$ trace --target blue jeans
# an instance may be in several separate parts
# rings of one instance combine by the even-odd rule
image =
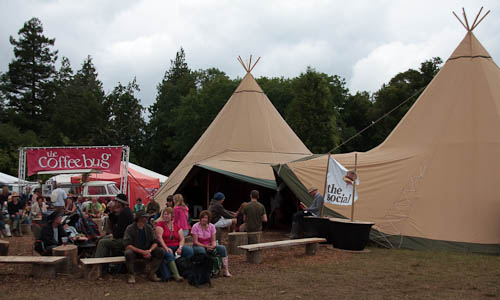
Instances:
[[[188,258],[188,259],[192,257],[194,254],[193,248],[189,246],[183,246],[181,254],[181,256]],[[178,247],[179,246],[176,246],[172,247],[168,247],[174,252],[172,253],[168,253],[170,252],[166,251],[164,259],[168,261],[166,262],[174,261],[175,259],[175,252],[177,251]]]
[[[223,257],[227,257],[227,254],[225,246],[221,245],[217,245],[215,248],[220,256]],[[207,253],[206,248],[199,246],[193,246],[194,253],[200,253],[205,254]]]

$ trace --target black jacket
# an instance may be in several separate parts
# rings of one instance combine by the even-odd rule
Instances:
[[[124,207],[118,216],[113,213],[109,214],[109,218],[111,225],[113,238],[116,239],[122,239],[124,236],[125,231],[128,225],[133,224],[134,220],[133,214],[129,207]]]
[[[53,246],[57,246],[62,244],[62,237],[64,237],[68,235],[65,230],[64,230],[62,225],[59,225],[57,229],[58,229],[58,240],[57,242],[54,238],[53,229],[52,225],[49,223],[42,227],[41,234],[41,240],[44,244],[45,247]]]

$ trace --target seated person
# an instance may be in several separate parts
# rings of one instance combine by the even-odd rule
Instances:
[[[158,203],[153,196],[151,198],[147,205],[146,206],[146,213],[152,215],[154,219],[157,219],[159,217],[160,213],[160,207]]]
[[[193,248],[184,245],[185,242],[182,228],[173,221],[173,209],[168,207],[163,209],[160,217],[157,221],[155,230],[157,239],[161,247],[166,250],[165,260],[168,265],[168,269],[170,269],[171,274],[162,274],[165,280],[169,279],[172,275],[176,281],[181,281],[182,277],[180,276],[175,263],[175,256],[181,255],[189,259],[193,254]]]
[[[243,202],[240,206],[236,214],[236,220],[237,218],[236,226],[236,230],[240,232],[244,232],[245,230],[245,226],[244,215],[243,210],[247,203],[245,202]]]
[[[136,202],[136,206],[135,204],[133,213],[136,214],[140,211],[144,211],[144,213],[146,209],[143,203],[142,204],[142,199],[140,198],[138,198]]]
[[[136,215],[135,222],[129,225],[126,229],[124,235],[123,242],[125,246],[125,256],[128,273],[128,283],[132,284],[135,283],[134,263],[137,258],[151,259],[149,279],[156,282],[160,281],[156,274],[163,260],[166,251],[162,248],[158,246],[154,231],[151,225],[146,223],[150,216],[143,211],[139,211]]]
[[[200,213],[200,221],[193,225],[191,232],[193,239],[193,249],[195,253],[205,253],[210,252],[216,249],[217,253],[222,257],[223,267],[223,272],[225,277],[231,277],[228,267],[228,259],[226,250],[225,246],[221,245],[216,245],[216,227],[208,221],[211,219],[211,214],[209,210],[205,210]]]
[[[312,187],[307,191],[313,199],[311,206],[307,208],[301,203],[300,204],[303,211],[296,212],[293,216],[292,228],[290,233],[288,236],[293,239],[300,237],[299,232],[302,226],[304,216],[319,216],[324,201],[323,196],[319,193],[317,188]]]
[[[95,254],[95,258],[117,255],[123,255],[124,247],[123,241],[124,233],[128,225],[130,225],[134,220],[132,212],[128,206],[127,196],[123,194],[118,194],[115,199],[114,204],[112,207],[112,211],[109,215],[109,228],[113,235],[106,236],[100,239],[97,246]]]
[[[64,201],[66,201],[65,206],[64,213],[67,214],[71,214],[75,212],[76,210],[76,205],[74,203],[73,199],[70,197],[69,197]]]
[[[209,210],[211,214],[211,218],[210,222],[215,225],[216,228],[230,228],[234,229],[236,222],[236,214],[227,210],[223,209],[223,203],[225,198],[224,193],[218,192],[214,194],[213,198],[210,203],[208,210]]]
[[[63,244],[63,238],[68,238],[68,235],[64,229],[62,225],[62,214],[56,211],[49,215],[47,224],[42,227],[40,239],[42,243],[41,248],[35,249],[42,255],[52,255],[52,249],[58,246]]]
[[[47,213],[47,209],[48,207],[43,196],[38,196],[37,198],[36,196],[36,201],[34,201],[31,207],[30,214],[32,221],[41,221],[44,213]]]
[[[88,214],[89,217],[94,218],[100,218],[102,211],[103,211],[102,208],[101,204],[97,201],[97,198],[93,197],[95,198],[92,198],[90,203],[85,207],[85,213]]]
[[[11,226],[12,234],[20,237],[22,236],[21,227],[20,225],[24,210],[23,204],[19,200],[19,195],[13,191],[12,195],[8,196],[8,205],[7,203],[8,214],[11,221]]]

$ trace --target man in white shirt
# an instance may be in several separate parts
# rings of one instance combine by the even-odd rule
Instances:
[[[56,183],[54,184],[58,187],[52,192],[51,197],[51,201],[56,211],[61,212],[59,213],[64,213],[65,201],[67,198],[67,194],[65,190],[60,187],[61,186]]]

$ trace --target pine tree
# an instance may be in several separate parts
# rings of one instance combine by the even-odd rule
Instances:
[[[66,78],[62,81],[66,82],[58,92],[57,102],[54,109],[51,120],[56,129],[59,133],[59,139],[63,144],[70,145],[108,145],[110,140],[109,123],[109,110],[105,104],[105,94],[103,90],[102,83],[98,78],[98,74],[90,56],[89,55],[83,63],[82,67],[74,76],[70,76],[71,71],[66,69]]]
[[[188,95],[189,91],[196,88],[196,82],[195,77],[185,61],[185,54],[182,48],[177,52],[175,60],[172,60],[170,68],[165,74],[162,81],[157,88],[158,91],[155,103],[149,108],[150,116],[150,121],[147,127],[146,144],[145,156],[141,157],[141,163],[146,166],[154,170],[164,174],[170,174],[183,157],[172,152],[172,143],[171,139],[177,134],[174,128],[174,121],[176,117],[174,110],[179,104],[182,97]]]
[[[142,115],[145,109],[144,109],[139,100],[134,94],[140,90],[135,78],[125,86],[120,83],[113,90],[106,98],[106,105],[109,109],[110,113],[109,129],[110,127],[110,143],[117,145],[127,145],[131,147],[131,154],[134,156],[130,158],[135,161],[135,157],[142,151],[144,138],[145,122]]]
[[[48,108],[53,98],[54,91],[53,86],[53,81],[55,73],[55,63],[57,59],[57,51],[52,51],[51,48],[55,44],[55,39],[51,39],[43,35],[43,27],[41,21],[35,17],[24,23],[24,26],[18,31],[19,39],[17,40],[10,36],[10,42],[14,49],[14,59],[9,65],[7,73],[2,77],[1,88],[7,100],[7,105],[16,116],[10,118],[15,120],[16,124],[22,131],[31,130],[39,134],[42,127],[41,125],[47,117]]]

